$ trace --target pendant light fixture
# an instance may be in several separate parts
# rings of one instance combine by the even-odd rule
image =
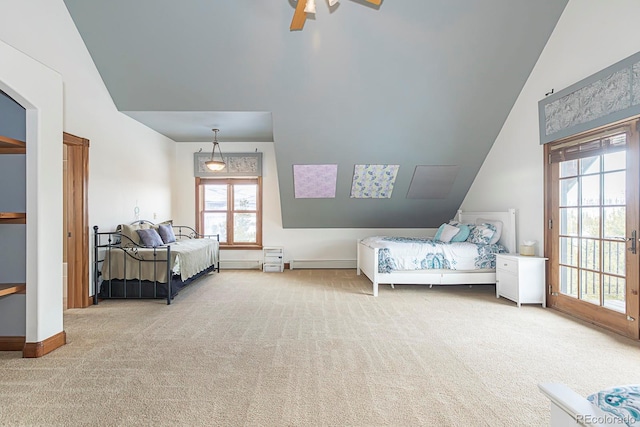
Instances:
[[[217,140],[217,134],[220,129],[211,129],[214,133],[213,147],[211,157],[211,159],[205,162],[206,167],[210,170],[216,172],[214,171],[219,171],[223,170],[226,166],[219,144]],[[215,154],[216,148],[217,146],[220,159],[218,160],[215,159]]]

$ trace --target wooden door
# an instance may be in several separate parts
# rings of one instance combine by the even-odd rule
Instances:
[[[638,293],[640,259],[638,244],[639,233],[638,196],[639,182],[638,121],[634,121],[575,138],[548,144],[544,149],[547,156],[546,179],[547,206],[546,211],[548,228],[545,251],[549,259],[548,290],[548,302],[550,306],[635,339],[639,338],[638,316],[640,308]]]
[[[89,237],[87,196],[88,186],[88,166],[89,140],[66,133],[63,134],[63,142],[67,149],[67,184],[65,189],[66,195],[66,210],[67,214],[65,218],[67,231],[66,242],[67,275],[68,279],[67,308],[83,308],[92,304],[89,295]]]

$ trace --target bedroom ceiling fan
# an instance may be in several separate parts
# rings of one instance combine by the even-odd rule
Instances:
[[[302,30],[304,26],[306,19],[307,13],[315,14],[316,11],[315,6],[315,0],[297,0],[297,4],[291,23],[290,27],[290,31],[298,30]],[[366,2],[377,6],[381,5],[382,0],[365,0]],[[339,0],[328,0],[329,6],[335,5]]]

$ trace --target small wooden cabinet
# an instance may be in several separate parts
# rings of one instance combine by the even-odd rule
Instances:
[[[263,272],[284,272],[284,266],[283,247],[263,247]]]
[[[516,303],[519,308],[523,304],[541,304],[546,308],[545,277],[545,264],[546,258],[531,256],[522,256],[518,254],[496,254],[496,298],[504,297]]]

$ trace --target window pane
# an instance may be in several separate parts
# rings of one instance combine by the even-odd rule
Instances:
[[[581,208],[581,235],[585,237],[600,237],[600,208]]]
[[[603,241],[603,272],[624,276],[626,268],[626,261],[625,254],[626,242],[617,242]]]
[[[253,213],[234,213],[234,243],[256,243],[256,238],[257,234],[256,223],[257,215]]]
[[[598,273],[586,271],[581,271],[581,299],[588,302],[600,305],[600,274]]]
[[[257,186],[253,184],[248,185],[240,184],[236,184],[234,187],[234,210],[257,210],[257,205],[256,201],[257,197]]]
[[[204,227],[203,234],[209,235],[220,234],[220,242],[227,242],[227,226],[226,213],[204,213]]]
[[[562,266],[560,266],[560,292],[565,295],[571,296],[577,298],[578,283],[577,279],[578,275],[578,269]]]
[[[564,179],[560,181],[560,206],[578,206],[578,182],[577,178],[570,178],[568,179]]]
[[[600,205],[600,175],[591,175],[591,176],[580,177],[581,187],[581,205]]]
[[[560,211],[560,234],[567,235],[578,236],[578,208],[561,208]]]
[[[568,238],[560,237],[560,263],[563,264],[578,267],[578,239],[574,238]]]
[[[603,155],[604,165],[604,170],[607,171],[625,169],[626,167],[626,151],[618,151],[620,152],[609,153]]]
[[[204,210],[227,210],[227,184],[208,184],[204,186]]]
[[[603,275],[603,302],[604,307],[623,313],[626,313],[625,283],[625,279],[613,276]]]
[[[624,239],[626,235],[626,207],[605,207],[603,210],[604,238],[617,238]]]
[[[560,177],[576,176],[577,174],[578,162],[577,160],[573,160],[569,161],[565,161],[560,163]]]
[[[580,172],[582,175],[596,173],[600,172],[600,156],[591,157],[580,159]]]
[[[604,184],[603,193],[604,205],[624,205],[626,202],[626,196],[625,192],[626,186],[626,172],[622,171],[618,172],[604,174]]]
[[[599,271],[600,269],[600,241],[595,239],[581,239],[581,254],[580,267],[582,268]]]

